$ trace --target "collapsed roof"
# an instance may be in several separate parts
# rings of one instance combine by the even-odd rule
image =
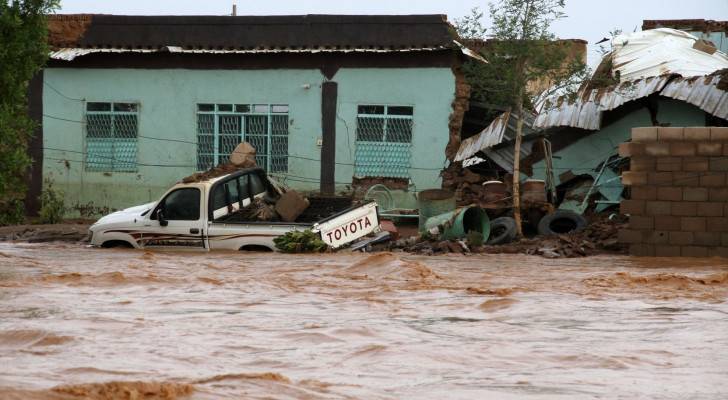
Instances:
[[[728,56],[715,48],[712,44],[683,31],[665,28],[651,30],[616,36],[612,41],[612,51],[604,57],[590,84],[584,85],[577,94],[576,100],[571,102],[563,98],[545,103],[532,126],[538,129],[565,126],[594,130],[600,129],[602,113],[617,108],[625,103],[657,93],[663,96],[678,99],[692,104],[717,117],[728,119]],[[594,82],[601,78],[600,74],[608,74],[607,78],[617,82],[607,87],[595,87]]]

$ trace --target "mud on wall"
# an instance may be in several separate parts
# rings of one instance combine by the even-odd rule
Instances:
[[[728,127],[649,127],[632,129],[632,141],[620,144],[620,156],[631,157],[630,170],[623,173],[621,182],[631,188],[631,199],[621,201],[621,212],[630,215],[629,227],[620,231],[619,236],[620,241],[629,245],[630,254],[640,256],[678,256],[701,257],[713,256],[728,257]]]

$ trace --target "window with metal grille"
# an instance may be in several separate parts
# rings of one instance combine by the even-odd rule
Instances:
[[[356,136],[356,159],[355,176],[384,177],[409,177],[410,153],[413,125],[413,107],[409,106],[377,105],[358,105]]]
[[[138,108],[138,103],[104,102],[88,102],[86,106],[86,147],[85,168],[89,171],[118,172],[137,172]]]
[[[288,172],[288,105],[254,104],[198,104],[197,111],[197,168],[201,171],[228,161],[231,153],[240,142],[247,141],[256,149],[256,163],[270,172]]]

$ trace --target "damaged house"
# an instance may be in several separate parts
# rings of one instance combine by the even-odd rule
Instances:
[[[284,184],[301,191],[319,191],[330,194],[372,181],[391,179],[421,189],[441,187],[439,172],[446,164],[446,149],[454,155],[469,89],[457,72],[459,64],[472,53],[456,43],[445,15],[377,16],[304,15],[300,16],[160,16],[54,15],[49,18],[49,39],[52,50],[48,64],[30,85],[30,113],[40,124],[30,148],[33,163],[27,209],[38,210],[37,198],[46,178],[65,193],[66,206],[85,212],[153,201],[170,185],[185,176],[225,162],[236,145],[245,140],[257,149],[257,164]]]
[[[660,28],[616,36],[612,41],[612,51],[605,56],[590,80],[581,87],[574,98],[560,98],[546,102],[539,113],[525,117],[527,126],[521,151],[523,179],[529,178],[543,180],[555,190],[558,186],[558,199],[561,203],[560,208],[583,212],[589,204],[584,199],[596,194],[598,211],[619,203],[624,190],[619,178],[626,161],[618,158],[618,144],[629,140],[631,128],[646,126],[726,126],[728,117],[728,57],[712,43],[683,31],[666,28]],[[455,158],[466,166],[485,161],[495,164],[505,173],[513,172],[513,143],[515,119],[507,113],[496,119],[479,134],[463,141]]]

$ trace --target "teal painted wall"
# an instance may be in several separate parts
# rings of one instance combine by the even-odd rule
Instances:
[[[204,70],[76,69],[50,68],[44,72],[45,85],[43,95],[44,177],[53,179],[57,187],[65,192],[67,207],[91,203],[95,207],[121,208],[154,200],[173,183],[196,170],[196,150],[194,144],[152,139],[171,139],[196,142],[196,103],[272,103],[289,105],[289,175],[278,178],[291,187],[301,190],[318,190],[320,148],[317,142],[321,135],[321,84],[325,79],[319,70]],[[353,175],[357,104],[413,105],[414,121],[411,165],[425,169],[411,169],[411,177],[418,190],[440,186],[439,169],[445,165],[444,149],[448,138],[448,123],[455,87],[454,76],[449,68],[411,68],[407,69],[340,69],[333,80],[338,82],[337,161],[336,178],[338,190],[345,190]],[[138,172],[132,173],[116,172],[108,173],[84,171],[83,164],[85,147],[84,102],[72,99],[108,102],[139,102]]]

